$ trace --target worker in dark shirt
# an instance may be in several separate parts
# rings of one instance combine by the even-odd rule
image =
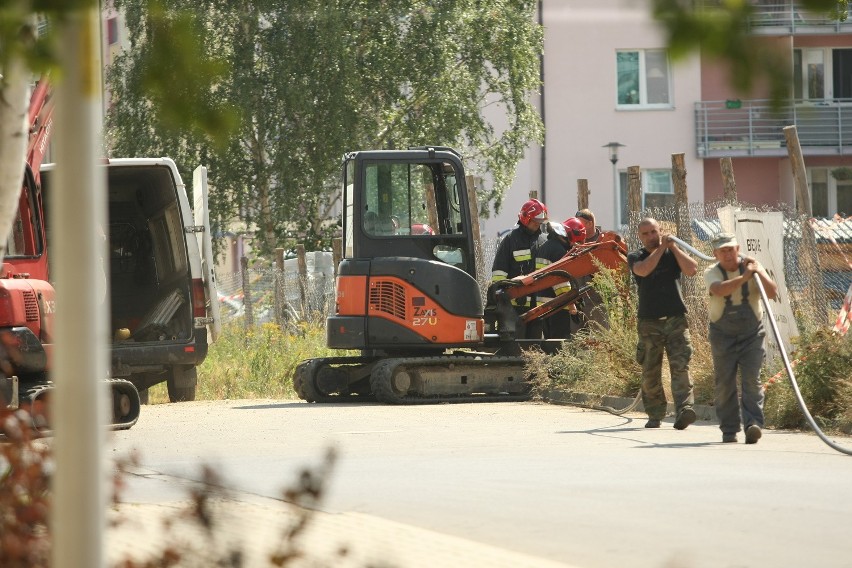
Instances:
[[[537,199],[530,199],[523,204],[518,215],[518,225],[503,238],[498,247],[492,266],[492,283],[528,274],[543,266],[539,252],[546,241],[546,235],[542,230],[542,224],[547,221],[547,207]],[[515,311],[520,315],[536,305],[535,298],[524,296],[514,300]],[[539,320],[526,326],[524,337],[528,339],[541,339],[544,326]]]
[[[686,313],[687,309],[683,300],[680,285],[681,273],[691,277],[697,273],[697,262],[678,248],[671,236],[660,232],[659,224],[654,218],[644,218],[639,225],[638,236],[644,247],[628,254],[628,265],[635,278],[639,295],[637,359],[643,367],[641,391],[644,407],[649,418],[645,428],[658,428],[666,413],[667,402],[662,383],[662,362],[664,351],[669,361],[672,394],[676,409],[675,429],[682,430],[695,421],[693,382],[688,371],[692,350]]]

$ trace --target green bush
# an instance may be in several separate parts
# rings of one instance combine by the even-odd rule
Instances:
[[[795,361],[793,372],[803,399],[810,413],[821,429],[849,431],[852,424],[852,337],[839,335],[829,330],[821,330],[814,333],[804,334],[800,338],[798,351],[801,355]],[[766,384],[767,399],[765,407],[767,423],[779,428],[810,428],[800,408],[786,373],[778,378],[772,376]]]

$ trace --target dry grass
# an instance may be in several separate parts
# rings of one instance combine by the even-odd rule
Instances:
[[[560,389],[591,394],[633,397],[638,392],[641,382],[641,367],[636,361],[636,347],[638,342],[636,314],[637,299],[635,289],[624,272],[602,269],[595,275],[594,284],[603,297],[609,315],[610,329],[593,326],[569,342],[560,353],[549,357],[537,351],[527,354],[529,371],[539,390]],[[709,405],[713,399],[713,385],[712,360],[706,338],[706,330],[697,330],[692,313],[703,313],[705,309],[695,310],[690,305],[690,323],[694,349],[691,365],[691,373],[695,386],[696,403]],[[671,400],[669,368],[664,361],[663,382],[667,395]],[[698,295],[686,297],[697,299]]]
[[[225,326],[221,337],[211,346],[207,357],[198,370],[198,381],[197,400],[251,399],[260,398],[289,399],[296,397],[292,382],[294,370],[300,361],[314,357],[346,355],[342,351],[328,349],[325,344],[325,327],[321,324],[300,324],[296,330],[284,330],[272,323],[246,329],[238,320]],[[168,403],[167,386],[163,383],[149,389],[149,404]]]

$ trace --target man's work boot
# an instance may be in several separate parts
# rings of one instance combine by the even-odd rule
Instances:
[[[762,433],[760,427],[755,424],[753,424],[746,429],[746,444],[756,444],[761,437]]]
[[[661,420],[659,419],[655,419],[652,418],[647,421],[644,428],[659,428],[661,424]]]
[[[679,413],[676,420],[674,424],[674,428],[679,430],[683,430],[687,428],[690,424],[694,423],[697,417],[695,412],[691,407],[686,407]]]

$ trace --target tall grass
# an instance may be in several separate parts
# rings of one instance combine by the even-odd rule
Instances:
[[[794,359],[793,373],[801,393],[810,413],[821,429],[852,433],[852,336],[841,336],[828,330],[814,332],[801,335],[798,358]],[[770,377],[766,384],[767,397],[765,407],[767,421],[780,428],[794,429],[807,428],[808,423],[800,409],[788,377],[784,374]]]
[[[240,320],[226,324],[221,335],[215,343],[211,345],[206,359],[198,368],[197,400],[213,400],[266,398],[285,399],[296,398],[292,383],[294,370],[300,361],[310,358],[345,354],[340,351],[326,348],[325,325],[312,323],[299,324],[298,329],[283,330],[275,324],[269,323],[247,329]],[[149,403],[154,404],[167,402],[168,398],[165,383],[149,388]]]
[[[536,352],[528,355],[528,368],[539,390],[549,389],[568,390],[590,394],[632,397],[638,393],[641,382],[641,367],[636,361],[636,348],[638,341],[636,311],[638,303],[636,291],[625,271],[600,267],[592,283],[601,294],[609,316],[609,329],[593,324],[566,344],[564,349],[551,357]],[[712,361],[709,348],[701,339],[702,334],[692,330],[693,354],[690,367],[695,387],[696,403],[711,404],[713,395]],[[664,387],[670,397],[668,368],[664,363],[663,372]]]

